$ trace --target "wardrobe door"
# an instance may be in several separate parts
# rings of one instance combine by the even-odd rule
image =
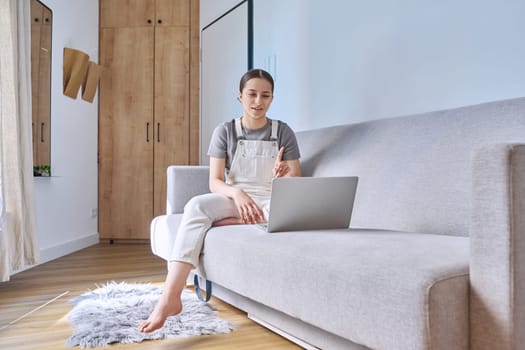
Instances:
[[[190,76],[189,45],[190,41],[189,26],[185,25],[173,25],[161,19],[164,18],[158,14],[156,18],[161,20],[161,24],[156,23],[155,36],[155,137],[154,165],[155,169],[154,194],[154,215],[160,215],[165,214],[166,206],[166,170],[169,165],[189,165],[190,123],[189,117],[190,107]],[[189,18],[189,8],[186,7],[188,14],[184,18]]]
[[[100,84],[99,161],[99,231],[101,238],[112,239],[149,239],[149,227],[153,214],[153,145],[154,141],[153,94],[154,26],[144,27],[102,28],[100,32],[100,62],[104,69]]]
[[[129,27],[136,26],[153,25],[155,18],[155,0],[100,0],[100,27],[104,28],[109,27]]]
[[[185,26],[189,27],[190,23],[190,9],[192,0],[156,0],[156,24],[166,25],[170,25]]]

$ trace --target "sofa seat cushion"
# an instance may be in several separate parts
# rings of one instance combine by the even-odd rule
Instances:
[[[208,279],[249,298],[332,333],[374,349],[463,349],[468,347],[468,283],[469,239],[464,237],[362,229],[277,233],[269,234],[252,225],[213,227],[207,234],[200,266],[201,273]]]

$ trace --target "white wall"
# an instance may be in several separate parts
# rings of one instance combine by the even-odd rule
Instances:
[[[456,107],[501,99],[525,96],[525,41],[522,37],[525,32],[525,2],[521,0],[496,1],[492,0],[394,0],[254,0],[254,66],[267,69],[276,77],[275,99],[268,115],[287,121],[296,130],[300,130]],[[225,3],[221,10],[228,11],[233,1],[202,0],[201,19],[219,16],[221,3]]]
[[[52,178],[35,178],[35,189],[38,238],[41,252],[41,263],[67,254],[98,242],[97,218],[92,216],[92,210],[97,208],[98,185],[97,178],[98,97],[90,104],[79,97],[75,100],[62,95],[62,68],[64,47],[79,49],[89,54],[90,60],[98,62],[98,1],[88,0],[62,1],[58,0],[42,0],[53,11],[51,121],[51,164]]]
[[[231,9],[245,0],[200,0],[200,27],[201,29],[205,27]]]
[[[255,66],[272,69],[272,65],[276,65],[276,94],[271,114],[288,121],[298,130],[442,109],[525,95],[525,41],[522,37],[525,32],[525,2],[521,0],[507,0],[503,2],[491,0],[436,1],[430,0],[372,0],[368,1],[346,0],[254,0]],[[273,59],[277,64],[268,65],[268,58]]]

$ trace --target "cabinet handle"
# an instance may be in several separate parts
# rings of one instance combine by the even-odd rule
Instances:
[[[149,142],[149,122],[147,122],[146,125],[146,142]]]
[[[42,121],[41,126],[41,143],[45,142],[44,141],[44,124]]]
[[[160,18],[157,22],[159,23],[157,24],[161,24],[162,22],[162,20]]]
[[[149,18],[147,21],[148,24],[151,24],[152,22],[151,18],[150,20]]]
[[[160,143],[160,123],[157,123],[157,142]]]

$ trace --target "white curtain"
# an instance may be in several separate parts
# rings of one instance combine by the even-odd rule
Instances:
[[[38,258],[38,250],[36,236],[34,206],[34,188],[32,156],[31,74],[30,31],[30,0],[0,0],[0,177],[2,205],[0,235],[0,281],[7,281],[12,272],[37,262]]]

